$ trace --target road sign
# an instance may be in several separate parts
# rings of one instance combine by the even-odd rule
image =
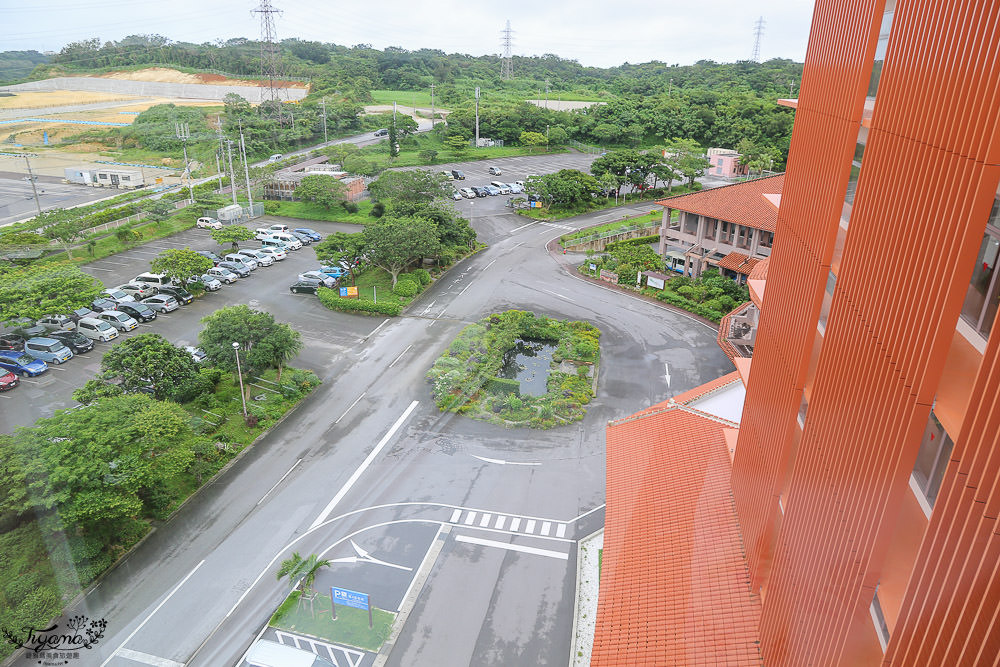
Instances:
[[[334,603],[365,610],[369,609],[369,599],[367,594],[336,587],[331,587],[332,598]]]

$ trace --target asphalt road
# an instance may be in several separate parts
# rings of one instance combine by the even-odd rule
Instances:
[[[564,265],[568,257],[548,255],[543,246],[565,230],[619,217],[626,211],[605,211],[555,225],[530,221],[503,208],[504,196],[460,202],[489,248],[459,264],[411,304],[407,316],[386,320],[325,311],[311,295],[288,295],[284,285],[314,260],[308,247],[153,324],[175,343],[195,340],[199,317],[232,302],[265,308],[303,332],[306,346],[294,364],[316,370],[325,382],[297,410],[159,528],[71,611],[107,619],[107,635],[95,650],[94,665],[235,665],[288,591],[288,583],[275,580],[276,566],[293,551],[334,559],[317,584],[371,593],[374,605],[406,616],[385,665],[566,665],[572,633],[576,541],[603,525],[605,424],[733,370],[715,342],[716,331],[687,317],[576,278]],[[509,429],[437,412],[423,374],[463,327],[491,312],[510,308],[527,309],[555,317],[588,320],[602,330],[602,357],[597,394],[583,422],[549,431]],[[541,161],[587,158],[567,155],[507,159],[461,166],[472,185],[491,163],[503,167],[506,181],[545,171]],[[110,284],[136,275],[159,249],[146,246],[90,267]],[[281,640],[340,657],[337,664],[374,665],[375,655],[284,636]],[[96,353],[84,365],[72,360],[50,388],[53,395],[97,368]],[[193,230],[156,245],[210,247],[206,232]],[[19,406],[45,414],[55,405]],[[308,224],[324,234],[333,226]]]

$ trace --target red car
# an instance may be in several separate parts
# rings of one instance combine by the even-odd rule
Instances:
[[[17,376],[12,372],[0,369],[3,373],[0,377],[0,391],[4,391],[9,390],[17,386],[19,383]]]

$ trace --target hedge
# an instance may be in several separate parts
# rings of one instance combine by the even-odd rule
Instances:
[[[512,394],[516,396],[520,396],[520,382],[516,380],[504,378],[490,378],[485,381],[483,389],[491,393],[498,394]]]
[[[694,302],[684,297],[667,290],[663,290],[655,295],[657,299],[671,304],[698,315],[717,323],[722,319],[724,313],[705,306],[706,305]]]
[[[365,299],[349,299],[340,297],[336,291],[321,286],[318,290],[318,298],[324,306],[332,310],[347,312],[357,312],[398,316],[401,310],[401,305],[397,303],[378,303]]]
[[[425,286],[431,283],[431,278],[430,273],[426,269],[418,268],[410,272],[410,276],[415,279],[416,279],[419,284]]]
[[[651,235],[647,236],[642,236],[608,243],[605,248],[605,252],[608,252],[619,246],[644,245],[659,241],[659,235]]]

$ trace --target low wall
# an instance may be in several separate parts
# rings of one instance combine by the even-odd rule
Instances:
[[[660,223],[654,225],[637,229],[633,229],[601,238],[587,241],[581,243],[564,245],[567,251],[580,252],[584,252],[590,250],[597,252],[603,251],[609,243],[619,241],[646,236],[659,235]]]

